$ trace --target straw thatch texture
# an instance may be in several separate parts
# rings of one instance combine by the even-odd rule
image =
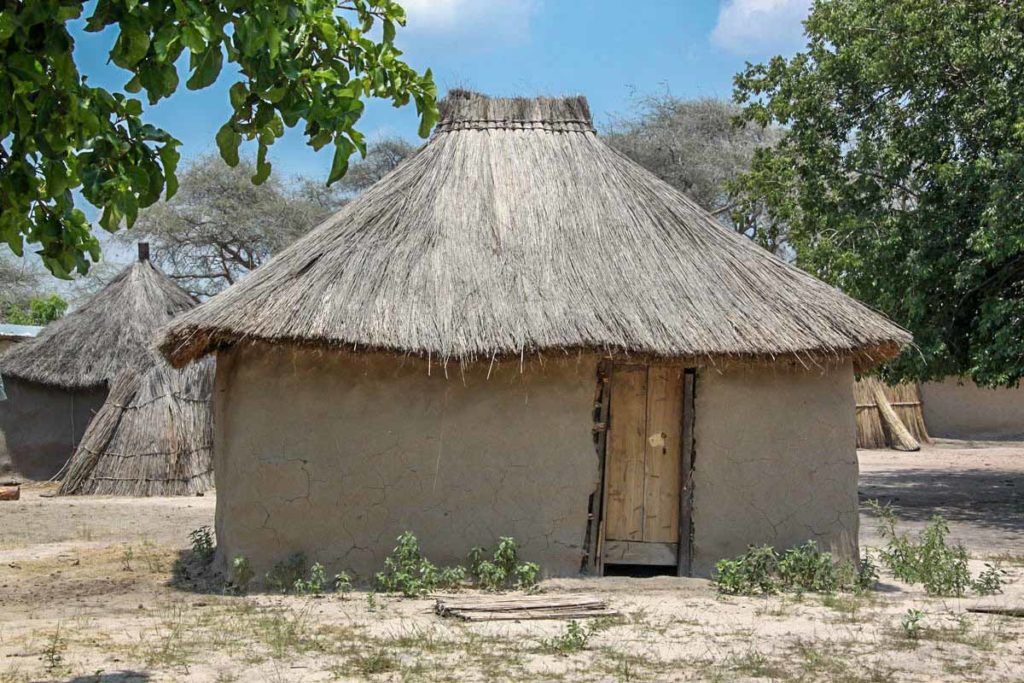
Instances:
[[[918,384],[908,384],[888,385],[873,377],[865,377],[854,383],[854,394],[856,406],[857,448],[874,449],[888,448],[893,445],[890,433],[883,423],[876,398],[876,391],[881,389],[892,408],[911,437],[919,443],[926,443],[930,440],[924,420],[920,391]]]
[[[113,381],[108,399],[91,423],[71,460],[59,494],[98,494],[144,496],[189,495],[205,491],[213,486],[211,397],[213,378],[213,360],[195,364],[183,370],[174,370],[162,359],[151,356],[151,363],[145,371],[126,370]]]
[[[246,279],[174,321],[160,346],[176,366],[226,345],[247,340],[380,349],[427,355],[441,360],[486,358],[549,349],[585,349],[686,357],[859,355],[864,365],[888,357],[911,339],[908,333],[880,315],[729,230],[685,196],[604,144],[594,133],[585,99],[494,99],[456,90],[442,103],[442,119],[429,143],[391,174]]]
[[[125,368],[148,367],[152,362],[149,349],[156,331],[168,323],[173,316],[194,306],[195,301],[147,260],[140,260],[124,270],[110,283],[71,314],[46,326],[35,338],[18,344],[0,356],[0,374],[38,383],[70,389],[83,389],[108,384]]]

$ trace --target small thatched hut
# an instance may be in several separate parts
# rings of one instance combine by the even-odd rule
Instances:
[[[46,326],[35,338],[18,344],[0,355],[0,373],[4,378],[8,399],[0,404],[0,468],[2,472],[32,479],[48,479],[59,473],[76,448],[92,418],[104,403],[110,384],[122,370],[149,368],[155,361],[151,348],[155,333],[175,315],[196,305],[194,300],[148,260],[148,245],[140,245],[140,260],[123,271],[114,280],[69,315]]]
[[[513,534],[550,575],[614,564],[672,565],[678,573],[707,574],[717,560],[759,542],[785,546],[813,539],[845,558],[857,552],[857,470],[852,385],[855,365],[867,366],[893,355],[911,335],[868,308],[729,231],[691,200],[603,144],[594,131],[585,98],[495,99],[456,90],[445,99],[437,131],[419,153],[251,276],[174,321],[160,346],[176,366],[215,353],[215,468],[218,474],[216,525],[221,558],[244,554],[258,571],[298,550],[334,568],[366,574],[380,567],[396,536],[406,528],[418,534],[427,555],[442,563],[461,561],[470,548]]]

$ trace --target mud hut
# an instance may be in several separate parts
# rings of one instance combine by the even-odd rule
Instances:
[[[416,155],[248,278],[174,321],[160,344],[175,366],[215,353],[218,360],[214,395],[217,544],[221,558],[245,555],[259,572],[299,550],[329,566],[365,575],[380,568],[398,533],[416,532],[428,557],[442,563],[462,561],[471,547],[514,535],[548,575],[605,570],[611,565],[662,565],[682,574],[708,574],[715,561],[759,542],[785,546],[813,539],[845,558],[857,553],[857,469],[852,384],[855,370],[888,358],[911,339],[906,330],[725,228],[687,197],[605,145],[595,133],[585,98],[496,99],[455,90],[441,103],[442,117],[429,142]]]
[[[46,326],[35,338],[15,345],[0,355],[0,373],[4,378],[8,399],[0,404],[0,472],[32,479],[50,479],[59,473],[75,450],[91,420],[106,399],[110,383],[125,368],[147,368],[154,362],[151,347],[156,331],[177,314],[194,306],[195,301],[148,261],[148,245],[139,244],[140,259],[117,276],[113,281],[67,316]]]

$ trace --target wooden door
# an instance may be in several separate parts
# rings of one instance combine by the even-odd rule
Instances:
[[[606,500],[604,508],[605,528],[604,563],[676,565],[677,561],[680,524],[681,473],[684,390],[684,368],[664,365],[615,365],[612,370],[605,478]]]

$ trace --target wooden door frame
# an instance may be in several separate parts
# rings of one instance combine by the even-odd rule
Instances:
[[[690,576],[692,569],[692,518],[693,484],[692,470],[695,450],[695,412],[696,368],[688,367],[683,370],[683,398],[681,444],[679,539],[677,545],[676,567],[678,576]],[[614,361],[604,360],[599,363],[597,380],[602,386],[600,410],[599,435],[597,441],[600,477],[597,504],[591,528],[591,541],[589,545],[591,570],[598,576],[604,576],[605,532],[606,521],[604,515],[607,508],[607,434],[614,418],[610,411],[611,394],[614,390],[613,373]],[[655,363],[649,362],[620,363],[620,365],[642,365],[648,368]]]
[[[677,563],[677,576],[690,576],[692,572],[692,554],[693,532],[692,508],[693,498],[693,471],[695,428],[695,404],[696,368],[688,368],[684,370],[683,383],[683,400],[681,440],[680,499],[679,532]]]

